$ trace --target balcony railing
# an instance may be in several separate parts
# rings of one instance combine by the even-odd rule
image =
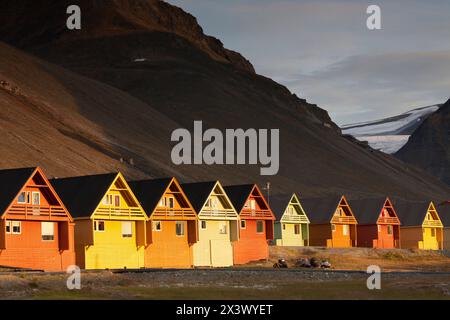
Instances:
[[[270,210],[261,210],[243,209],[240,215],[242,219],[242,217],[249,218],[272,218],[272,214],[271,214]]]
[[[217,209],[209,208],[205,208],[201,211],[201,215],[204,217],[221,218],[237,218],[237,215],[233,209]]]
[[[334,216],[332,219],[332,223],[341,224],[355,224],[357,223],[354,217],[349,216],[343,217],[338,216]]]
[[[284,215],[282,219],[281,218],[281,222],[288,222],[305,223],[309,223],[308,219],[303,215]]]
[[[136,218],[140,218],[144,217],[142,211],[138,208],[129,208],[109,207],[101,207],[96,210],[95,215],[98,217],[108,217],[109,219],[120,218],[128,217],[129,219]]]
[[[440,221],[432,220],[426,220],[423,224],[424,227],[443,227],[442,223]]]
[[[157,207],[155,211],[152,216],[152,218],[176,219],[192,219],[196,218],[196,214],[195,213],[192,209],[188,208],[180,208],[174,209],[176,208]]]
[[[378,224],[389,224],[393,225],[398,224],[400,223],[398,219],[394,217],[380,217],[378,220]]]
[[[17,216],[23,216],[26,220],[30,217],[44,216],[53,217],[66,217],[66,213],[64,209],[60,206],[44,206],[22,205],[13,205],[9,210],[7,214]]]

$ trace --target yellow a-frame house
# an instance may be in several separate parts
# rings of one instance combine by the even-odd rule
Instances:
[[[58,179],[51,181],[63,201],[72,213],[76,223],[75,228],[76,262],[81,269],[135,269],[144,267],[144,251],[146,244],[146,216],[144,211],[121,173],[107,174]]]

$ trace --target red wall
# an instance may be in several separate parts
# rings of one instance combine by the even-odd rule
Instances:
[[[387,231],[388,227],[387,225],[380,225],[380,231],[379,233],[377,225],[365,225],[363,226],[358,226],[358,246],[363,247],[386,248],[395,248],[394,236],[394,232],[390,236]],[[399,226],[393,226],[394,231]]]
[[[254,261],[265,259],[268,259],[269,255],[269,251],[268,244],[266,237],[266,225],[264,222],[264,232],[260,234],[256,232],[256,220],[246,220],[246,228],[244,229],[240,228],[240,240],[233,243],[234,261],[235,264],[245,264],[249,262]]]

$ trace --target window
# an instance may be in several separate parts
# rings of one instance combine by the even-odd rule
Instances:
[[[158,207],[165,207],[165,198],[161,198],[158,204]]]
[[[245,208],[253,210],[257,209],[256,208],[256,203],[255,199],[252,199],[248,200],[245,204]]]
[[[122,222],[122,237],[125,238],[131,238],[132,236],[132,222],[130,221],[126,221]]]
[[[105,230],[105,222],[103,221],[94,221],[94,231],[99,232],[104,232]]]
[[[54,223],[52,222],[41,222],[41,232],[42,240],[45,241],[53,241],[54,239]]]
[[[179,236],[184,236],[185,234],[185,226],[184,222],[176,222],[176,235]]]
[[[300,229],[300,225],[299,224],[295,224],[294,227],[294,233],[295,235],[299,235],[301,233]]]
[[[227,225],[226,223],[222,223],[219,227],[219,233],[222,234],[227,234]]]
[[[103,200],[103,205],[112,205],[113,201],[113,196],[111,195],[106,195]]]
[[[40,205],[40,192],[32,192],[32,204],[35,205]]]
[[[30,202],[30,192],[28,191],[24,191],[20,193],[18,199],[18,203],[23,204],[29,204]]]
[[[175,201],[173,197],[168,197],[167,200],[166,206],[170,208],[171,209],[173,209],[175,206]]]
[[[332,224],[331,227],[332,232],[335,232],[336,230],[336,225]]]
[[[284,230],[286,230],[286,224],[282,224],[283,231]]]
[[[387,228],[387,233],[390,235],[394,234],[393,233],[393,226],[392,225],[388,225]]]
[[[287,211],[288,215],[294,215],[294,208],[290,206],[290,207],[287,208]]]
[[[343,235],[346,236],[349,234],[349,225],[343,225]]]
[[[152,225],[153,226],[152,230],[158,232],[162,231],[162,222],[160,221],[154,221]]]
[[[201,221],[201,229],[205,230],[206,228],[207,230],[207,222],[205,221]]]
[[[260,220],[257,221],[256,232],[259,233],[263,233],[264,231],[264,222]]]
[[[114,206],[116,207],[120,207],[121,205],[121,200],[120,195],[115,195],[114,198]]]
[[[433,228],[431,230],[431,236],[434,237],[436,236],[436,230],[437,229]]]
[[[21,222],[19,221],[13,221],[11,222],[12,228],[12,234],[21,234]]]
[[[11,232],[12,228],[12,224],[11,221],[6,221],[6,232],[7,234],[11,234],[12,230]]]
[[[241,225],[241,229],[246,229],[246,220],[241,220],[240,225]]]

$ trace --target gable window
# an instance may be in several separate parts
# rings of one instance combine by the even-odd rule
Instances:
[[[21,234],[21,221],[13,221],[11,222],[12,230],[12,234]]]
[[[260,220],[258,220],[256,226],[256,232],[259,233],[263,233],[264,231],[264,222]]]
[[[388,225],[387,227],[387,231],[388,235],[392,235],[393,233],[393,226],[392,225]]]
[[[343,227],[343,235],[346,236],[349,234],[349,225],[345,225],[341,226]]]
[[[201,229],[205,230],[206,228],[207,230],[207,222],[203,220],[202,222],[201,220]]]
[[[125,238],[131,238],[132,236],[132,222],[130,221],[126,221],[122,222],[122,237]]]
[[[246,229],[246,220],[241,220],[240,224],[241,228],[242,229]]]
[[[168,208],[173,209],[175,206],[175,199],[172,197],[167,197],[169,198],[165,198],[167,199],[167,204],[166,202],[167,207],[170,207]]]
[[[106,195],[103,200],[103,205],[112,205],[113,203],[113,195]]]
[[[331,227],[332,232],[335,232],[336,230],[336,225],[334,224],[332,224]]]
[[[105,222],[103,221],[94,221],[94,231],[99,232],[104,232],[105,230]]]
[[[294,233],[295,235],[299,235],[301,233],[300,229],[300,225],[299,224],[295,224],[294,229]]]
[[[19,194],[18,201],[19,204],[29,204],[31,201],[30,192],[28,191],[24,191]]]
[[[158,232],[162,231],[162,222],[160,221],[154,221],[152,224],[153,227],[152,230]]]
[[[114,198],[114,206],[116,207],[120,207],[121,205],[121,200],[120,195],[115,195]]]
[[[222,234],[227,234],[227,225],[226,223],[222,223],[219,227],[219,233]]]
[[[287,214],[290,215],[294,215],[294,208],[290,206],[287,208]]]
[[[165,198],[161,198],[158,204],[158,207],[165,207]]]
[[[35,205],[40,205],[40,192],[32,192],[32,204]]]
[[[179,236],[184,236],[185,234],[185,226],[184,222],[176,222],[176,235]]]
[[[42,240],[45,241],[53,241],[55,236],[54,231],[54,225],[56,225],[52,222],[41,222],[41,232]]]
[[[10,221],[6,221],[6,230],[5,230],[7,234],[11,234],[12,230],[12,222]]]

